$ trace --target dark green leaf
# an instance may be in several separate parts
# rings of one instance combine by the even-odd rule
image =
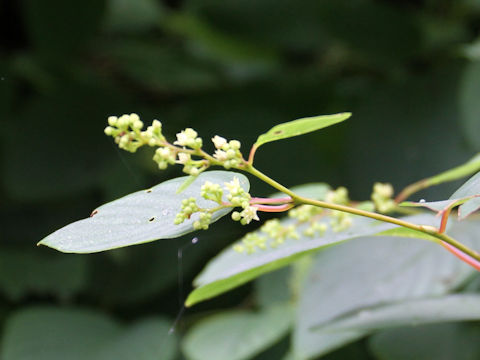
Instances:
[[[287,305],[274,306],[257,313],[246,311],[234,311],[217,314],[199,322],[190,329],[183,341],[183,351],[188,360],[247,360],[279,341],[289,330],[291,322],[291,308]]]

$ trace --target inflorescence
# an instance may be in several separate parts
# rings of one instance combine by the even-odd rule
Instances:
[[[166,169],[169,165],[182,164],[184,172],[192,176],[197,176],[212,165],[222,166],[226,169],[244,169],[247,163],[240,151],[241,143],[237,140],[228,140],[217,135],[211,139],[215,148],[214,154],[210,155],[203,150],[203,141],[195,130],[187,128],[176,135],[177,140],[172,143],[168,142],[162,132],[162,123],[156,119],[146,130],[142,130],[144,125],[137,114],[109,117],[105,133],[113,138],[120,148],[133,153],[142,146],[157,147],[153,159],[160,169]],[[335,233],[351,227],[353,215],[335,210],[329,210],[310,205],[301,205],[289,210],[288,215],[295,221],[288,225],[282,224],[278,219],[268,220],[256,231],[248,234],[234,246],[234,251],[251,254],[259,249],[275,248],[284,243],[286,239],[299,239],[301,235],[307,237],[320,237],[329,229]],[[203,184],[200,195],[205,199],[218,203],[217,207],[205,209],[198,206],[196,198],[192,197],[183,200],[180,211],[173,222],[178,225],[191,218],[193,214],[199,213],[193,224],[194,229],[208,229],[214,212],[226,208],[241,208],[241,211],[233,211],[231,217],[243,225],[249,224],[253,220],[259,220],[257,210],[268,211],[268,207],[257,203],[252,204],[252,196],[241,186],[238,178],[234,177],[232,181],[219,185],[208,181]],[[393,197],[393,187],[389,184],[375,183],[370,202],[361,203],[356,206],[387,213],[394,211],[396,207]],[[346,187],[340,187],[327,193],[324,200],[329,203],[352,206]]]

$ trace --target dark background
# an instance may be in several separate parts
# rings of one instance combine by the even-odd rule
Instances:
[[[480,150],[480,1],[384,0],[242,0],[93,0],[75,1],[53,0],[0,1],[0,174],[0,324],[16,312],[31,305],[80,306],[96,309],[124,322],[155,313],[173,320],[178,310],[177,249],[190,241],[191,236],[86,256],[61,254],[34,244],[59,227],[88,215],[98,205],[181,174],[179,167],[158,172],[148,150],[134,155],[119,151],[103,133],[107,116],[135,112],[148,124],[156,118],[163,122],[165,134],[171,139],[184,127],[194,127],[206,141],[215,134],[240,141],[245,154],[257,136],[276,124],[302,117],[348,111],[354,112],[350,120],[318,133],[263,146],[256,155],[257,167],[287,186],[316,181],[347,186],[353,199],[368,199],[374,181],[391,182],[397,190],[416,180],[464,162]],[[186,292],[191,281],[209,259],[247,230],[225,219],[198,235],[200,243],[185,250],[182,267]],[[252,289],[250,285],[189,310],[183,319],[184,328],[206,311],[248,304]],[[432,200],[448,197],[458,184],[448,184],[417,195]],[[271,189],[253,180],[253,195],[268,195]]]

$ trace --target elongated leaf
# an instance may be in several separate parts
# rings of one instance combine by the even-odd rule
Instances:
[[[181,201],[186,198],[193,197],[197,198],[197,204],[203,208],[211,208],[219,205],[214,202],[200,197],[200,188],[207,181],[222,184],[228,182],[237,177],[245,190],[249,190],[248,178],[238,173],[222,171],[210,171],[202,173],[181,195],[176,193],[179,186],[185,181],[186,177],[181,177],[164,182],[150,189],[139,191],[104,205],[95,210],[89,218],[75,222],[60,229],[43,239],[39,244],[51,247],[63,252],[84,253],[97,252],[162,239],[175,238],[193,231],[193,222],[198,218],[198,214],[193,214],[192,218],[179,225],[174,224],[175,215],[181,210]],[[212,222],[229,213],[232,209],[223,209],[213,214]]]
[[[95,360],[105,360],[109,359],[128,360],[132,359],[147,360],[170,360],[176,355],[175,336],[168,333],[169,323],[163,319],[153,318],[147,319],[137,323],[130,327],[123,327],[103,314],[87,310],[71,309],[59,309],[51,307],[37,307],[27,309],[13,314],[7,321],[4,331],[0,353],[2,359],[15,360],[82,360],[86,359]]]
[[[239,286],[263,274],[285,266],[305,255],[344,241],[363,236],[371,235],[397,227],[387,223],[381,223],[364,218],[355,217],[353,226],[346,230],[338,233],[328,230],[323,237],[315,238],[302,237],[298,240],[287,239],[284,244],[274,249],[260,250],[252,254],[242,254],[235,251],[230,247],[226,249],[211,261],[195,280],[194,284],[197,288],[189,295],[185,304],[189,306],[213,297]],[[407,220],[416,223],[428,225],[433,225],[436,220],[434,216],[426,214],[407,218]],[[283,220],[284,225],[293,223],[293,219]],[[299,227],[299,234],[303,228]]]
[[[473,197],[471,199],[462,204],[459,208],[459,217],[463,219],[480,208],[480,199],[478,198],[480,195],[480,171],[477,174],[473,176],[458,189],[449,199],[458,199],[462,198]]]
[[[367,315],[366,323],[369,319],[380,321],[367,316],[373,314],[374,308],[393,303],[398,303],[447,294],[454,289],[473,273],[474,269],[463,263],[434,243],[407,238],[390,237],[371,237],[345,243],[328,249],[318,254],[308,277],[300,300],[293,344],[294,351],[298,358],[310,358],[319,356],[345,344],[369,334],[371,330],[365,325],[331,332],[337,321],[353,321],[351,317]],[[449,233],[464,243],[476,248],[480,246],[478,236],[479,222],[453,222]],[[412,319],[407,313],[404,318]]]
[[[425,207],[438,212],[459,206],[459,218],[464,219],[480,208],[480,172],[471,178],[452,194],[448,200],[444,200],[431,202],[404,202],[400,204],[402,206]],[[477,156],[471,161],[476,165],[475,159],[479,157]]]
[[[351,116],[350,112],[336,114],[304,118],[281,124],[275,126],[266,133],[259,136],[254,146],[257,148],[266,143],[287,138],[298,136],[324,128],[343,121],[347,119]]]
[[[411,326],[402,328],[386,330],[372,336],[369,342],[370,348],[374,354],[376,359],[383,360],[403,360],[407,359],[424,360],[449,360],[453,359],[458,360],[470,360],[480,358],[480,327],[478,324],[456,323],[441,324],[417,326]]]
[[[409,300],[396,303],[377,306],[370,308],[364,308],[349,315],[344,319],[340,319],[322,327],[322,331],[327,332],[331,332],[353,330],[371,330],[416,324],[424,324],[454,321],[476,320],[480,320],[480,295],[472,294],[458,294],[447,296]]]
[[[249,359],[266,349],[285,336],[291,325],[291,310],[289,305],[278,305],[257,313],[246,311],[231,311],[212,316],[196,324],[188,333],[184,339],[182,346],[183,351],[188,360],[244,360]]]

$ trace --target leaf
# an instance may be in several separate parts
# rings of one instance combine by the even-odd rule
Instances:
[[[182,349],[188,360],[244,360],[249,359],[271,346],[285,336],[291,326],[291,308],[287,305],[277,306],[256,313],[249,311],[230,311],[211,316],[199,322],[192,327],[183,340]]]
[[[363,308],[350,314],[344,319],[340,319],[329,324],[321,328],[322,331],[329,332],[359,330],[371,330],[416,324],[425,324],[455,321],[480,320],[480,295],[472,294],[456,294],[447,296],[439,297],[416,299],[383,305],[375,306],[371,308]]]
[[[471,199],[463,203],[459,208],[459,218],[463,219],[480,208],[480,199],[478,198],[480,195],[480,171],[477,174],[473,176],[466,182],[456,191],[451,195],[450,199],[459,199],[463,198],[472,197]]]
[[[364,236],[371,235],[396,227],[395,225],[377,222],[370,219],[355,217],[352,227],[342,232],[333,232],[328,229],[323,237],[315,238],[302,237],[298,240],[287,239],[283,245],[276,248],[245,255],[234,251],[232,247],[226,249],[209,262],[205,268],[194,281],[196,288],[191,292],[186,301],[186,306],[190,306],[228,291],[262,275],[292,263],[303,256],[342,242],[348,240]],[[413,222],[428,225],[434,224],[435,219],[433,215],[425,214],[404,219]],[[282,221],[283,225],[291,224],[294,220],[288,219]],[[299,232],[303,231],[301,226]]]
[[[195,181],[198,176],[199,175],[195,176],[191,175],[186,178],[186,179],[179,187],[176,192],[176,194],[180,194],[181,193],[185,190]]]
[[[348,113],[342,113],[304,118],[280,124],[275,126],[266,133],[259,136],[256,142],[253,146],[257,148],[266,143],[287,138],[298,136],[330,126],[343,121],[349,118],[352,114],[347,112]]]
[[[181,200],[190,197],[196,197],[198,206],[205,208],[211,208],[219,205],[215,202],[200,198],[200,189],[205,181],[222,184],[230,181],[235,177],[239,178],[242,187],[248,191],[249,187],[248,178],[238,173],[222,171],[203,172],[183,194],[176,194],[178,187],[185,181],[186,177],[181,177],[164,182],[150,189],[139,191],[106,204],[94,210],[91,217],[75,222],[60,229],[40,241],[38,245],[45,245],[63,252],[84,253],[96,252],[163,239],[174,238],[194,231],[193,223],[198,217],[198,213],[179,225],[174,225],[174,218],[181,208]],[[227,208],[214,213],[212,217],[212,223],[230,212],[232,208]]]
[[[480,336],[480,327],[478,324],[456,323],[441,324],[418,326],[413,326],[383,331],[371,337],[369,342],[370,348],[376,359],[383,360],[402,360],[406,359],[425,360],[449,360],[453,359],[458,360],[470,360],[480,358],[480,344],[478,340]]]
[[[437,185],[442,183],[456,180],[472,174],[480,170],[480,153],[479,153],[465,163],[452,169],[448,170],[430,178],[428,178],[427,182],[429,186],[432,185]]]
[[[361,314],[364,309],[374,320],[374,308],[393,303],[400,304],[404,302],[444,295],[456,288],[474,273],[473,269],[450,254],[434,243],[407,238],[389,237],[369,237],[341,244],[319,253],[311,269],[299,302],[298,313],[293,339],[293,350],[299,358],[317,357],[345,344],[365,336],[372,331],[365,326],[351,327],[342,331],[331,331],[337,321],[351,321],[351,317]],[[480,243],[478,237],[479,222],[453,222],[450,230],[451,234],[466,244],[478,247]]]
[[[157,318],[146,319],[129,327],[122,327],[104,314],[86,310],[72,309],[62,309],[50,307],[33,307],[16,312],[7,319],[3,334],[2,345],[0,352],[2,359],[15,360],[61,360],[65,359],[74,360],[105,360],[109,359],[128,360],[133,358],[141,360],[171,360],[175,355],[175,337],[168,334],[169,324],[165,320]]]
[[[413,206],[415,207],[422,206],[438,212],[453,208],[459,205],[459,218],[464,219],[480,208],[480,172],[479,172],[473,176],[451,195],[448,200],[429,202],[404,202],[399,205],[404,206]]]

